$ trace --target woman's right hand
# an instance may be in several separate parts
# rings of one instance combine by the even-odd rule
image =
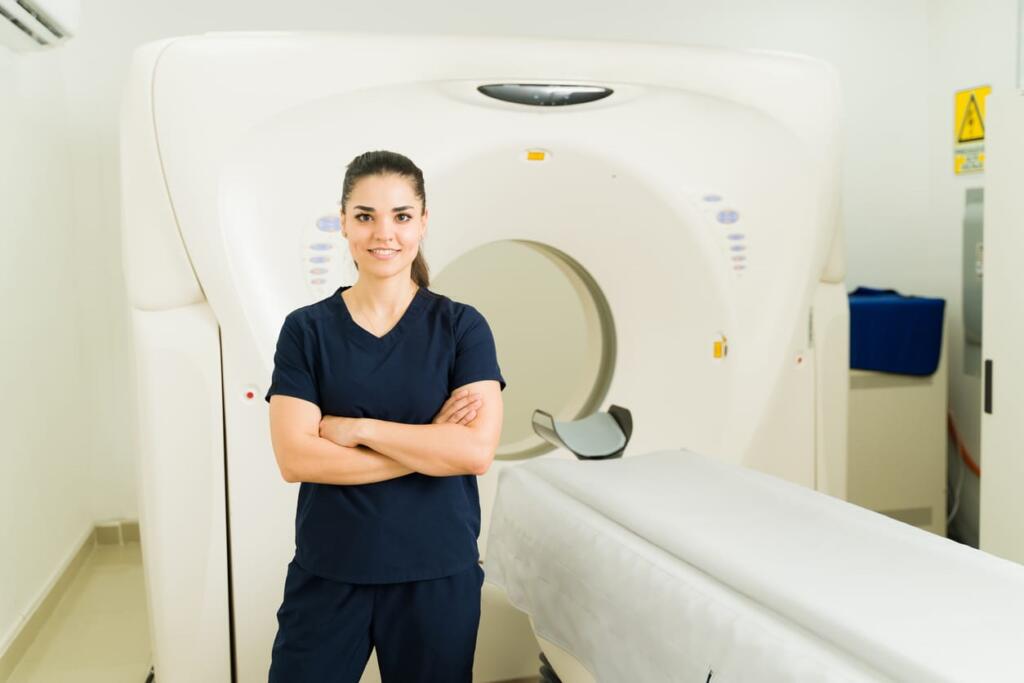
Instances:
[[[438,413],[432,420],[432,424],[452,423],[466,425],[475,419],[477,411],[482,404],[482,399],[479,394],[470,392],[466,389],[462,389],[453,393],[443,405]]]

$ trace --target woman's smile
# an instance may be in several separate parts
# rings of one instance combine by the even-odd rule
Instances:
[[[392,249],[371,249],[367,250],[378,259],[381,260],[389,260],[397,256],[400,250]]]

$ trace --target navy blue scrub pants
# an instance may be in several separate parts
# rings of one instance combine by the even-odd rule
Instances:
[[[337,582],[308,573],[293,559],[288,568],[283,602],[277,614],[279,628],[273,647],[269,683],[357,683],[375,646],[383,683],[470,683],[480,615],[480,599],[484,573],[479,564],[455,575],[435,579],[400,583],[366,585]]]

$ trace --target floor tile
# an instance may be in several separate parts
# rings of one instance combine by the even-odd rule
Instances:
[[[116,683],[142,683],[149,669],[150,649],[141,553],[138,542],[121,546],[96,546],[65,594],[9,679],[7,683],[61,683],[65,681]]]

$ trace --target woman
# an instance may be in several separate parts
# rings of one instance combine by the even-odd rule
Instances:
[[[318,302],[295,310],[285,318],[278,342],[269,400],[272,443],[283,479],[301,483],[296,514],[296,553],[288,568],[269,680],[357,682],[374,646],[384,683],[470,683],[478,622],[483,571],[478,562],[480,515],[476,476],[487,471],[499,441],[503,412],[501,392],[504,386],[489,325],[476,309],[430,291],[427,265],[419,249],[428,221],[422,172],[406,157],[381,150],[360,155],[348,165],[343,187],[341,225],[359,274],[357,282]]]

